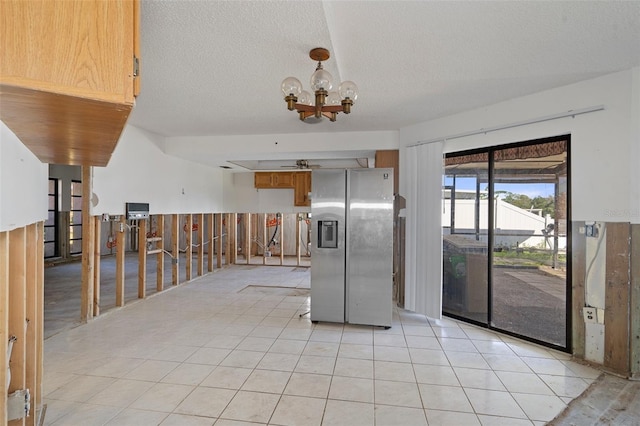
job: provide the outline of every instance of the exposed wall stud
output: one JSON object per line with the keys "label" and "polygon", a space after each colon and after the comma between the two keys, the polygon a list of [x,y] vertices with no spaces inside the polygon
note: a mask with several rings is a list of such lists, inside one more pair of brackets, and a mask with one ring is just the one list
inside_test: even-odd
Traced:
{"label": "exposed wall stud", "polygon": [[198,247],[197,248],[197,272],[198,276],[204,275],[204,218],[204,214],[196,214],[197,220],[197,231],[196,229]]}
{"label": "exposed wall stud", "polygon": [[172,214],[171,230],[171,234],[172,260],[172,285],[179,285],[179,214]]}
{"label": "exposed wall stud", "polygon": [[127,222],[126,218],[123,214],[120,218],[120,221],[116,230],[116,306],[120,307],[124,306],[125,302],[124,298],[125,290],[125,250],[127,226]]}
{"label": "exposed wall stud", "polygon": [[193,238],[192,225],[192,214],[187,214],[186,216],[184,229],[186,233],[186,281],[190,281],[192,278],[192,261],[193,251],[192,242]]}
{"label": "exposed wall stud", "polygon": [[93,295],[94,287],[93,283],[94,277],[94,251],[95,247],[93,222],[90,213],[90,209],[92,194],[92,184],[91,167],[87,166],[82,166],[82,225],[82,276],[81,299],[81,321],[86,322],[93,317]]}
{"label": "exposed wall stud", "polygon": [[138,298],[142,299],[146,297],[146,272],[147,240],[147,219],[137,220],[138,226]]}
{"label": "exposed wall stud", "polygon": [[93,315],[97,317],[100,313],[100,290],[101,280],[100,275],[101,241],[101,235],[102,221],[100,216],[93,216],[94,236],[94,266],[93,283],[94,287],[93,292]]}
{"label": "exposed wall stud", "polygon": [[164,215],[161,214],[156,216],[156,231],[158,238],[155,242],[155,247],[157,252],[156,257],[156,290],[159,292],[163,291],[164,285],[164,221]]}
{"label": "exposed wall stud", "polygon": [[216,225],[217,231],[217,241],[216,239],[217,245],[217,267],[220,268],[222,267],[222,263],[223,241],[223,213],[219,213],[215,215],[216,219],[217,227]]}

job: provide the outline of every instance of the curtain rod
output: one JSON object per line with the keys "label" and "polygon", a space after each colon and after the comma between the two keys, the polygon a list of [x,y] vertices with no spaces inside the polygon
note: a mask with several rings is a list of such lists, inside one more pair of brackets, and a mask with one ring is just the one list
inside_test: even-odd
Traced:
{"label": "curtain rod", "polygon": [[462,138],[475,135],[503,130],[516,127],[548,121],[571,116],[572,117],[583,114],[604,110],[606,106],[602,105],[589,107],[563,112],[532,119],[486,128],[482,128],[478,130],[461,133],[448,136],[435,138],[425,141],[421,141],[411,145],[406,146],[409,147],[413,147],[422,145],[441,141],[443,142],[454,139]]}

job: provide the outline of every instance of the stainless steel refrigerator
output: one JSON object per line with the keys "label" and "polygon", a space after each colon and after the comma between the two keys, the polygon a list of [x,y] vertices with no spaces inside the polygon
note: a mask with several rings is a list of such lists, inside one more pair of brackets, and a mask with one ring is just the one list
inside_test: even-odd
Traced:
{"label": "stainless steel refrigerator", "polygon": [[312,175],[311,217],[312,221],[311,274],[311,306],[310,315],[312,321],[346,323],[390,327],[392,322],[393,216],[393,169],[380,168],[376,169],[331,170],[313,170]]}

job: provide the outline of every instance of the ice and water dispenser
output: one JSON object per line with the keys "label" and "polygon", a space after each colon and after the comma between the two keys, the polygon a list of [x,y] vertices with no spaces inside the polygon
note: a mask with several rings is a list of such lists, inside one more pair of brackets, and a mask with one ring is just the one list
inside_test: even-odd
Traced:
{"label": "ice and water dispenser", "polygon": [[318,220],[318,237],[317,248],[338,248],[338,220]]}

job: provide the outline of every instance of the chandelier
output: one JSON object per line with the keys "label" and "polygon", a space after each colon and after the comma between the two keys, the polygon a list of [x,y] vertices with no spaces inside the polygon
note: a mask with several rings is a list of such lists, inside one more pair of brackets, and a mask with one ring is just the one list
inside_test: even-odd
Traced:
{"label": "chandelier", "polygon": [[323,69],[322,62],[330,58],[329,50],[322,48],[314,48],[308,53],[311,59],[318,62],[316,69],[310,80],[311,87],[314,91],[315,97],[302,88],[300,81],[294,77],[288,77],[284,79],[281,86],[289,111],[297,110],[300,120],[306,123],[317,123],[322,121],[323,116],[334,122],[339,111],[349,115],[352,106],[358,97],[358,89],[355,83],[351,81],[345,81],[340,84],[337,91],[333,91],[332,75]]}

